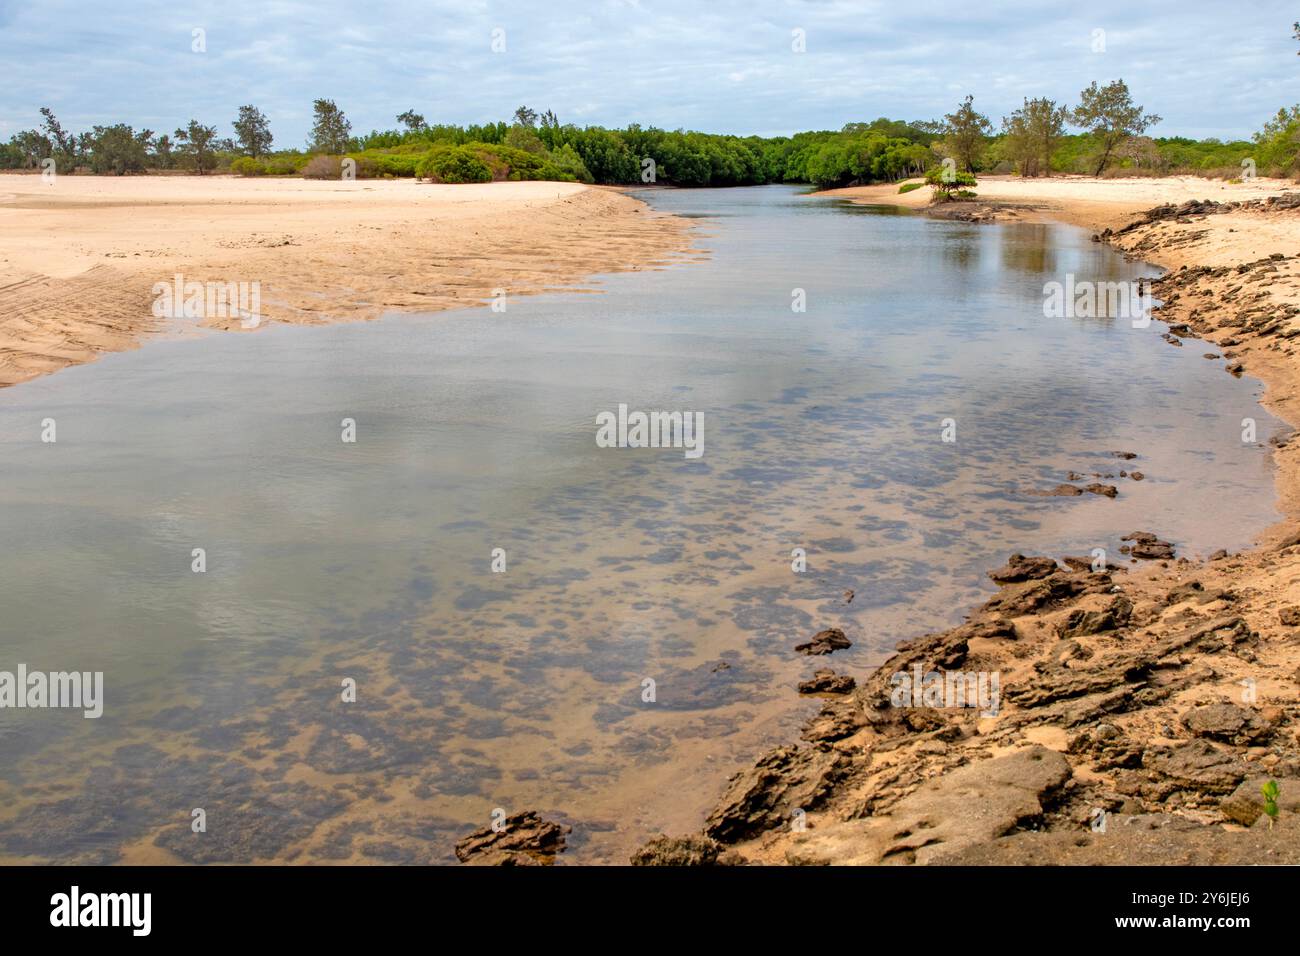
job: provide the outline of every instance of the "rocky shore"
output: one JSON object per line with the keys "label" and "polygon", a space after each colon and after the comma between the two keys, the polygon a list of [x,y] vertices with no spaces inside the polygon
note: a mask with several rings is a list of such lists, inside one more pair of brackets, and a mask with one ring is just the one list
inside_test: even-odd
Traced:
{"label": "rocky shore", "polygon": [[[1073,556],[1015,556],[990,575],[1000,589],[959,626],[901,644],[896,654],[871,674],[838,674],[822,667],[797,691],[822,694],[825,704],[804,726],[801,742],[772,749],[730,780],[699,834],[658,836],[633,855],[636,864],[953,864],[1300,863],[1300,562],[1300,533],[1296,533],[1298,461],[1291,440],[1275,440],[1280,506],[1288,521],[1268,532],[1254,551],[1196,562],[1181,558],[1156,529],[1132,532],[1121,566]],[[1228,373],[1256,376],[1268,385],[1264,403],[1288,422],[1300,421],[1300,377],[1294,351],[1300,320],[1300,196],[1291,195],[1238,202],[1193,202],[1160,206],[1095,238],[1169,270],[1153,287],[1163,304],[1150,332],[1217,345]],[[971,692],[980,677],[998,688],[995,697]],[[980,220],[1002,219],[995,204],[984,203]],[[903,692],[914,676],[924,692]],[[1270,780],[1278,786],[1275,799],[1263,794]]]}
{"label": "rocky shore", "polygon": [[[1189,561],[1155,529],[1132,531],[1115,562],[1090,556],[1015,555],[988,575],[999,590],[955,627],[906,642],[875,671],[851,675],[827,666],[851,640],[837,628],[806,636],[794,650],[811,657],[809,675],[789,692],[823,698],[822,709],[805,723],[800,741],[770,750],[730,778],[699,833],[657,835],[632,855],[634,865],[1213,864],[1300,863],[1300,496],[1300,442],[1273,438],[1281,522],[1250,551]],[[1168,270],[1152,286],[1161,306],[1149,330],[1174,345],[1204,339],[1229,374],[1254,376],[1266,384],[1265,406],[1289,423],[1300,421],[1300,253],[1300,195],[1283,185],[1281,194],[1228,202],[1201,200],[1162,204],[1115,224],[1113,205],[1096,213],[1097,240]],[[554,829],[532,818],[509,847],[482,831],[463,842],[466,862],[554,862]],[[1025,218],[1024,203],[984,199],[963,218],[990,222]],[[1098,483],[1028,493],[1051,495],[1110,494],[1115,486]],[[1098,206],[1092,198],[1059,218],[1085,224]]]}

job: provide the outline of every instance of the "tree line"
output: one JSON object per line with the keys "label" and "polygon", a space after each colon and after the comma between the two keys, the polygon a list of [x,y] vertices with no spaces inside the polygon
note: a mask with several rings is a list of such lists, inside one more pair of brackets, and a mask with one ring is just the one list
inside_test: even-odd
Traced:
{"label": "tree line", "polygon": [[520,107],[509,121],[466,126],[430,123],[412,108],[397,115],[394,129],[355,136],[350,121],[334,101],[320,98],[313,103],[313,125],[306,149],[276,149],[267,116],[253,105],[241,106],[230,124],[233,136],[195,120],[167,135],[116,123],[71,135],[47,107],[40,108],[41,126],[18,133],[0,147],[0,168],[33,169],[51,160],[61,174],[79,170],[116,175],[178,169],[204,174],[219,170],[251,175],[337,176],[346,158],[357,176],[424,176],[446,182],[488,181],[503,178],[541,178],[608,184],[660,183],[681,186],[734,186],[789,182],[829,187],[892,181],[923,175],[949,159],[962,173],[993,172],[1030,176],[1134,170],[1152,175],[1181,170],[1230,175],[1250,158],[1260,173],[1300,173],[1300,106],[1282,110],[1249,142],[1147,137],[1146,132],[1161,119],[1135,103],[1122,78],[1103,85],[1093,81],[1072,107],[1047,98],[1028,98],[996,127],[968,95],[941,120],[852,122],[839,129],[772,137],[726,135],[631,125],[621,129],[563,124],[553,112]]}

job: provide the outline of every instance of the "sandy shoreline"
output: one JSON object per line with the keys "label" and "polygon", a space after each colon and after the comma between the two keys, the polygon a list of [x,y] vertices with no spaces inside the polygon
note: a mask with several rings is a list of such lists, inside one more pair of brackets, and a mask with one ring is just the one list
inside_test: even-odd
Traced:
{"label": "sandy shoreline", "polygon": [[[310,324],[375,318],[389,311],[436,311],[483,302],[503,288],[508,296],[565,288],[593,274],[654,268],[689,249],[688,224],[618,192],[562,183],[520,182],[451,186],[380,180],[346,182],[206,176],[128,177],[64,176],[47,185],[39,175],[0,175],[0,388],[93,359],[101,353],[135,348],[162,324],[152,315],[155,282],[172,283],[177,272],[188,282],[259,283],[262,321]],[[240,331],[236,317],[212,316],[202,325]]]}
{"label": "sandy shoreline", "polygon": [[[1153,527],[1095,571],[1088,556],[1015,557],[989,574],[1000,590],[957,627],[900,644],[898,654],[870,673],[818,674],[824,706],[804,727],[801,743],[772,749],[729,780],[700,834],[656,838],[633,859],[646,864],[1077,864],[1300,863],[1300,704],[1300,537],[1293,528],[1300,509],[1300,445],[1290,438],[1274,443],[1281,522],[1264,533],[1257,548],[1196,563],[1174,557]],[[980,179],[977,221],[1060,221],[1088,228],[1125,253],[1170,270],[1154,287],[1163,305],[1146,334],[1163,334],[1172,347],[1198,348],[1227,369],[1264,382],[1264,405],[1292,426],[1300,422],[1300,367],[1293,344],[1300,332],[1300,204],[1268,198],[1297,192],[1294,184],[1260,180],[1239,186],[1192,179],[1096,181],[1073,177],[1049,180]],[[999,676],[1001,704],[992,715],[947,705],[897,703],[898,675]],[[855,202],[925,207],[929,189],[899,195],[896,185],[832,191]],[[1259,787],[1269,779],[1281,784],[1276,827],[1270,826]],[[812,657],[807,670],[834,669],[834,657]],[[1167,202],[1181,207],[1152,217],[1145,212]]]}

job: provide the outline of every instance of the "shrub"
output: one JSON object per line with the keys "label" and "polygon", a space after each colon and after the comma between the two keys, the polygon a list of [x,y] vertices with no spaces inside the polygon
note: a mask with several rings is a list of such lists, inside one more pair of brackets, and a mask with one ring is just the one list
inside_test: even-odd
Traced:
{"label": "shrub", "polygon": [[916,182],[911,182],[905,183],[899,187],[898,194],[904,194],[922,187],[926,183],[918,181]]}
{"label": "shrub", "polygon": [[301,160],[292,156],[277,156],[267,159],[263,164],[264,173],[268,175],[292,175],[298,171]]}
{"label": "shrub", "polygon": [[469,147],[437,147],[427,153],[417,164],[417,173],[420,177],[430,179],[437,183],[447,183],[451,184],[489,182],[493,180],[493,170]]}
{"label": "shrub", "polygon": [[969,199],[976,195],[965,187],[973,187],[977,185],[976,177],[969,172],[948,170],[941,166],[930,169],[926,174],[925,181],[933,188],[935,201],[943,201],[954,198]]}
{"label": "shrub", "polygon": [[302,177],[312,179],[340,179],[342,174],[342,165],[341,158],[337,156],[318,155],[312,157],[302,169]]}
{"label": "shrub", "polygon": [[234,159],[230,164],[230,171],[235,174],[243,176],[259,176],[267,174],[267,166],[259,160],[248,156],[242,156]]}

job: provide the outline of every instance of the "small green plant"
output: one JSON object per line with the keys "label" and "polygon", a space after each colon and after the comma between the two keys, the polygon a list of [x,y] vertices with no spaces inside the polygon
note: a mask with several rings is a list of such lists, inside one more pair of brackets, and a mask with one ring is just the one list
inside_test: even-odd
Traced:
{"label": "small green plant", "polygon": [[898,191],[900,195],[917,189],[926,184],[922,182],[909,182],[901,185]]}
{"label": "small green plant", "polygon": [[232,173],[243,176],[258,176],[263,175],[267,172],[265,164],[256,158],[245,156],[240,156],[231,161],[230,168]]}
{"label": "small green plant", "polygon": [[1265,799],[1264,812],[1269,818],[1269,827],[1271,830],[1279,814],[1278,806],[1276,802],[1279,794],[1279,784],[1274,780],[1270,780],[1261,786],[1261,792]]}

